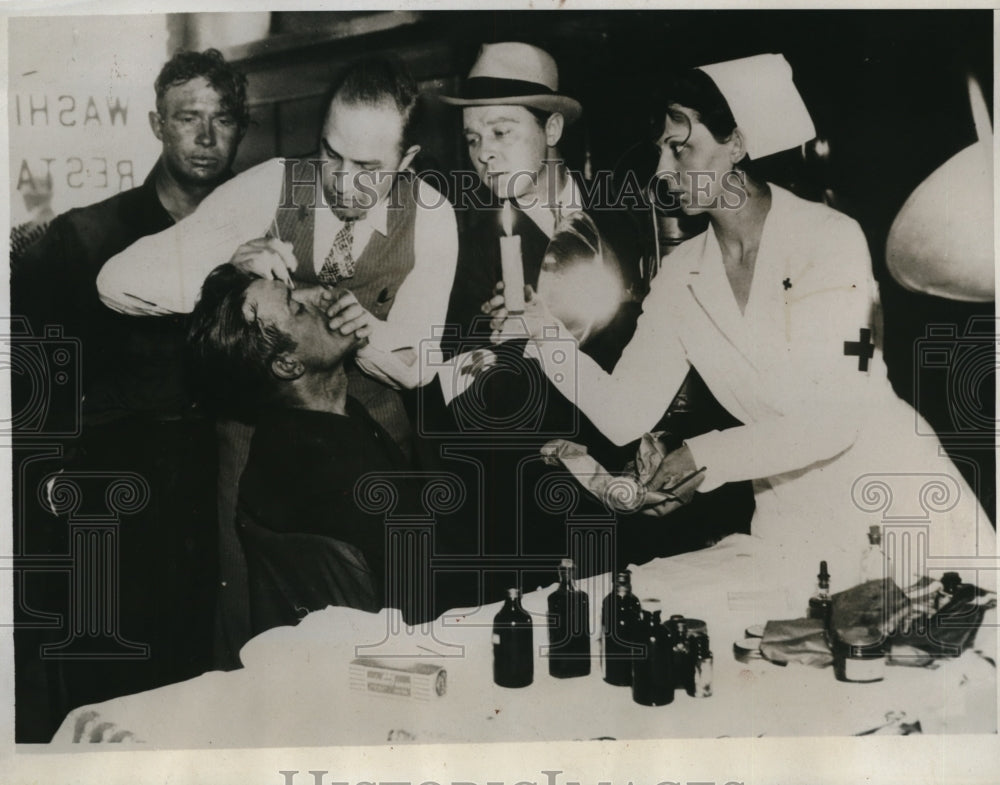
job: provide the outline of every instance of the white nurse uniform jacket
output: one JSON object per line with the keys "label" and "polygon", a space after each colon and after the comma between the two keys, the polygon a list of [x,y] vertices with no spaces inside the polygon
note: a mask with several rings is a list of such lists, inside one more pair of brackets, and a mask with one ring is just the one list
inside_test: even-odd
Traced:
{"label": "white nurse uniform jacket", "polygon": [[682,244],[665,262],[648,295],[633,338],[610,376],[579,353],[575,373],[566,373],[562,341],[537,343],[538,356],[551,380],[611,439],[621,444],[639,437],[660,419],[691,365],[695,367],[717,399],[742,425],[687,440],[698,466],[707,467],[702,492],[732,481],[753,480],[756,502],[751,534],[769,542],[778,581],[813,582],[820,558],[828,561],[841,589],[855,582],[869,526],[882,523],[900,580],[953,569],[982,586],[992,585],[996,535],[978,501],[925,422],[891,389],[880,349],[873,344],[879,305],[866,242],[858,223],[838,212],[772,185],[772,205],[765,221],[747,306],[741,315],[724,270],[721,253],[712,228]]}

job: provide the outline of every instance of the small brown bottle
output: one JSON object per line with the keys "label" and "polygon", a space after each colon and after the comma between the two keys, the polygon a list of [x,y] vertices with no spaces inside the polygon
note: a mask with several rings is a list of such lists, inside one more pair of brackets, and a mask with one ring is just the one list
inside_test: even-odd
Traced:
{"label": "small brown bottle", "polygon": [[674,701],[674,681],[672,671],[672,659],[671,636],[666,627],[661,624],[661,610],[642,610],[641,615],[639,640],[643,648],[641,655],[636,657],[632,663],[632,697],[634,702],[646,706],[664,706]]}
{"label": "small brown bottle", "polygon": [[830,629],[832,618],[832,602],[829,591],[830,585],[830,576],[828,572],[827,561],[820,561],[820,570],[818,576],[817,590],[809,600],[808,618],[822,620],[826,629]]}
{"label": "small brown bottle", "polygon": [[691,689],[693,674],[692,654],[688,631],[687,621],[683,615],[673,613],[665,625],[670,635],[671,647],[672,671],[674,688],[687,690]]}
{"label": "small brown bottle", "polygon": [[714,658],[709,645],[709,639],[707,635],[697,635],[689,638],[692,649],[692,677],[688,685],[687,692],[692,697],[710,697],[712,693],[712,687],[714,664]]}

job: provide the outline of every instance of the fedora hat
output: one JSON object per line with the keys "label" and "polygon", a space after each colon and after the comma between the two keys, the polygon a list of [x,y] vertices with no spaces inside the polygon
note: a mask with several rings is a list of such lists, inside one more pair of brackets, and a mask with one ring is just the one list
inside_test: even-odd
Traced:
{"label": "fedora hat", "polygon": [[542,49],[525,43],[505,42],[483,45],[464,85],[463,95],[456,97],[442,96],[442,102],[457,106],[519,105],[562,114],[567,123],[573,123],[582,113],[581,104],[574,99],[558,94],[558,70],[554,59]]}

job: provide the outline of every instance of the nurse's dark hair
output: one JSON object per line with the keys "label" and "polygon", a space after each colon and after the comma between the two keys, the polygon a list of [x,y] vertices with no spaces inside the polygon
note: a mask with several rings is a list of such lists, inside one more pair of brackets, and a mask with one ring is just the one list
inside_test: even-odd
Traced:
{"label": "nurse's dark hair", "polygon": [[156,102],[157,110],[162,116],[164,112],[163,101],[168,89],[185,83],[199,77],[203,78],[219,93],[223,107],[232,114],[242,135],[249,126],[250,119],[247,95],[247,77],[227,62],[219,50],[211,48],[201,52],[179,51],[162,68],[155,82]]}
{"label": "nurse's dark hair", "polygon": [[423,114],[423,106],[418,85],[406,65],[397,56],[381,55],[356,61],[343,70],[327,91],[324,112],[328,114],[330,105],[335,98],[346,104],[373,106],[391,103],[399,113],[403,122],[400,152],[404,152],[415,143],[416,132]]}
{"label": "nurse's dark hair", "polygon": [[726,100],[712,79],[703,70],[691,69],[671,76],[658,86],[651,103],[652,111],[650,121],[652,136],[657,139],[663,132],[665,119],[668,113],[677,121],[683,122],[684,118],[670,109],[671,105],[680,105],[695,111],[697,120],[702,123],[719,143],[728,141],[736,127],[736,122]]}
{"label": "nurse's dark hair", "polygon": [[190,318],[187,340],[189,372],[198,398],[210,411],[251,421],[262,407],[279,399],[286,387],[272,374],[271,365],[281,353],[295,350],[296,344],[292,337],[271,324],[266,324],[252,314],[250,319],[244,311],[247,290],[257,277],[228,263],[218,267],[206,278]]}

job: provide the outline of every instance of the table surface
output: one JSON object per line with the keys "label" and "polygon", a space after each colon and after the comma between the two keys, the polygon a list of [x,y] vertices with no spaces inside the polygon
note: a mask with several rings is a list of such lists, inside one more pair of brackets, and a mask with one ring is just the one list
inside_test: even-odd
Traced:
{"label": "table surface", "polygon": [[[527,593],[522,604],[535,620],[535,677],[530,687],[505,689],[492,683],[491,627],[500,602],[474,610],[457,610],[422,628],[405,628],[394,610],[373,614],[336,606],[307,616],[298,626],[272,629],[249,642],[241,653],[243,670],[208,673],[189,681],[73,710],[53,738],[53,745],[119,740],[156,748],[201,748],[560,740],[855,735],[886,726],[890,719],[919,724],[923,733],[995,733],[997,729],[996,688],[996,612],[990,610],[973,647],[956,658],[938,660],[933,668],[888,666],[882,682],[864,684],[836,682],[832,668],[782,667],[760,659],[746,663],[735,660],[731,647],[749,625],[803,616],[811,587],[783,586],[781,573],[756,539],[736,534],[710,549],[658,560],[632,570],[636,596],[661,600],[664,616],[675,613],[706,620],[714,654],[713,697],[694,699],[678,689],[674,702],[661,708],[635,705],[629,689],[604,683],[599,660],[599,607],[611,584],[606,574],[579,582],[590,596],[593,663],[590,676],[563,680],[550,677],[544,657],[546,597],[554,586]],[[349,661],[361,655],[431,662],[447,669],[447,694],[425,702],[351,690],[349,680]]]}

